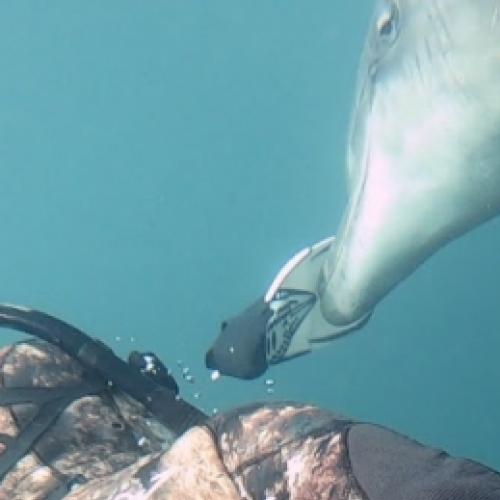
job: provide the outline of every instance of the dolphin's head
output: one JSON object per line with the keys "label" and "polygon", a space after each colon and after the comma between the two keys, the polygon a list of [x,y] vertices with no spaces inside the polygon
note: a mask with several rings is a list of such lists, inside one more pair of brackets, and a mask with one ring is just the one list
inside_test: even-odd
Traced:
{"label": "dolphin's head", "polygon": [[434,252],[449,241],[500,212],[500,0],[379,0],[376,5],[359,71],[357,95],[352,115],[347,157],[349,200],[337,240],[336,251],[331,254],[322,271],[322,311],[329,321],[338,325],[350,323],[370,311],[385,294]]}

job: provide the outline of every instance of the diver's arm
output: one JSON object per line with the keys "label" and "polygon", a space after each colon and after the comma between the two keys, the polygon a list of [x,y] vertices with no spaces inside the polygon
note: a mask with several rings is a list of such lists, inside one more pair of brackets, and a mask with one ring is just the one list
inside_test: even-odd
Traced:
{"label": "diver's arm", "polygon": [[273,496],[295,500],[302,499],[328,498],[332,500],[500,500],[500,474],[478,463],[469,460],[451,457],[447,453],[422,445],[407,437],[381,426],[356,422],[318,408],[288,402],[249,406],[221,414],[207,422],[218,448],[225,469],[229,472],[241,495],[246,491],[250,498],[266,498]]}
{"label": "diver's arm", "polygon": [[238,485],[240,494],[248,491],[250,498],[266,498],[273,495],[280,498],[301,499],[328,498],[334,500],[500,500],[500,474],[476,462],[452,457],[445,452],[428,447],[389,429],[372,424],[360,423],[311,406],[291,403],[268,403],[262,406],[256,405],[227,412],[206,422],[216,440],[226,470],[230,471],[233,481]]}
{"label": "diver's arm", "polygon": [[347,436],[347,449],[352,470],[357,482],[370,500],[500,500],[500,474],[478,463],[465,459],[453,458],[443,451],[423,446],[408,438],[385,428],[369,424],[355,424],[349,430]]}
{"label": "diver's arm", "polygon": [[224,412],[187,432],[164,454],[139,467],[130,467],[113,476],[83,486],[68,498],[81,500],[93,497],[109,498],[113,489],[128,497],[161,498],[202,498],[206,500],[232,500],[236,498],[260,499],[267,498],[353,500],[500,500],[500,474],[482,465],[468,460],[453,458],[443,452],[426,447],[388,429],[369,424],[356,423],[314,407],[291,403],[268,403],[264,405],[256,404]]}

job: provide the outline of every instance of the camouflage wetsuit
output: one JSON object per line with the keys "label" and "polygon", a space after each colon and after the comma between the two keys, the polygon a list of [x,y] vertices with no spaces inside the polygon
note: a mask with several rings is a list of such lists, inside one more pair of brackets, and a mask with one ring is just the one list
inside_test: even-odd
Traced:
{"label": "camouflage wetsuit", "polygon": [[[289,403],[255,405],[234,410],[213,418],[205,425],[194,427],[172,444],[173,436],[138,403],[115,390],[106,390],[97,395],[81,397],[68,406],[49,430],[42,435],[31,453],[22,458],[7,474],[0,487],[0,499],[19,500],[51,498],[90,499],[241,499],[422,500],[500,500],[500,474],[471,461],[454,459],[442,452],[427,448],[387,429],[374,425],[357,423],[313,407]],[[77,385],[82,381],[82,370],[78,363],[50,345],[37,341],[18,344],[2,350],[0,356],[0,379],[2,387],[55,387]],[[33,404],[0,408],[0,429],[4,435],[15,437],[34,411]],[[68,478],[75,478],[73,489],[67,493]]]}

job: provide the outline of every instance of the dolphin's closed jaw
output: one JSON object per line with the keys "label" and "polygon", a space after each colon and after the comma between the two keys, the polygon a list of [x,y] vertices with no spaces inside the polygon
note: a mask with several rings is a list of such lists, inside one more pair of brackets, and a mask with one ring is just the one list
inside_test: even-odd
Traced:
{"label": "dolphin's closed jaw", "polygon": [[427,258],[448,242],[500,212],[500,0],[469,1],[463,0],[401,0],[397,2],[379,1],[360,72],[357,104],[353,111],[348,159],[350,196],[335,248],[324,267],[321,286],[323,314],[335,325],[348,324],[372,310],[383,297]]}

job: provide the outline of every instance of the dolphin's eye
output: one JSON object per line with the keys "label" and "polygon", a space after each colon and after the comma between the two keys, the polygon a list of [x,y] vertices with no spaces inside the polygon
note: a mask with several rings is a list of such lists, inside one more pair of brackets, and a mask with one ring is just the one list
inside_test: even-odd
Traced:
{"label": "dolphin's eye", "polygon": [[385,40],[392,41],[394,40],[397,34],[398,30],[398,21],[399,15],[397,7],[393,2],[386,4],[377,19],[376,24],[377,34],[378,32],[379,36]]}

